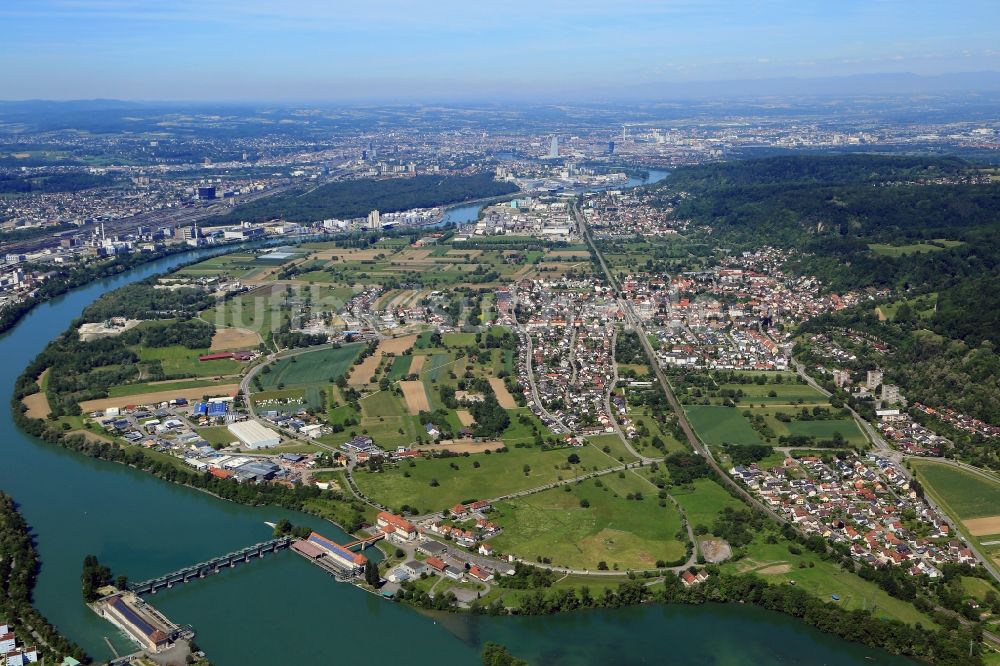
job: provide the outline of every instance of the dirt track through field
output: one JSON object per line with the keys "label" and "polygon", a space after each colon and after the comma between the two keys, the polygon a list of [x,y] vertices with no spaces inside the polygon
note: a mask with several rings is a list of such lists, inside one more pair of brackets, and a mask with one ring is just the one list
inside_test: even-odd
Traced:
{"label": "dirt track through field", "polygon": [[199,400],[204,396],[234,396],[239,390],[239,384],[223,385],[145,393],[119,397],[91,400],[80,403],[82,412],[102,411],[112,407],[124,407],[130,405],[149,405],[167,401],[178,398],[185,398],[189,400]]}
{"label": "dirt track through field", "polygon": [[489,378],[489,382],[495,393],[498,402],[500,406],[506,409],[513,409],[517,407],[517,404],[509,392],[503,379],[493,377]]}
{"label": "dirt track through field", "polygon": [[399,384],[403,393],[409,413],[416,416],[421,411],[430,411],[430,406],[423,383],[420,381],[400,381]]}
{"label": "dirt track through field", "polygon": [[970,533],[975,536],[980,536],[1000,534],[1000,514],[994,516],[963,520],[963,523]]}
{"label": "dirt track through field", "polygon": [[261,341],[260,337],[256,332],[240,328],[218,328],[213,336],[210,349],[211,351],[240,349],[253,347],[257,347]]}

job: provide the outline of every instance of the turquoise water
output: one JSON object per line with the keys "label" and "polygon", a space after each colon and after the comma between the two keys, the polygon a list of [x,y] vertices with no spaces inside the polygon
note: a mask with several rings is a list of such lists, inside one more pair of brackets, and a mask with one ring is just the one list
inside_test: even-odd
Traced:
{"label": "turquoise water", "polygon": [[[174,621],[195,626],[199,643],[219,666],[280,663],[331,663],[375,657],[380,662],[419,664],[475,664],[484,640],[500,641],[534,664],[756,664],[906,664],[913,663],[820,633],[795,620],[748,606],[653,606],[533,618],[484,618],[456,615],[428,616],[380,599],[351,586],[338,583],[291,552],[286,551],[149,598]],[[0,350],[7,361],[0,368],[0,443],[0,488],[13,496],[36,533],[42,564],[35,600],[41,612],[97,659],[111,656],[103,638],[108,636],[122,652],[132,651],[131,644],[87,609],[81,601],[79,579],[83,557],[92,552],[116,571],[138,581],[268,538],[271,530],[263,523],[287,516],[296,523],[310,525],[335,539],[345,535],[320,519],[278,509],[237,506],[114,464],[94,460],[41,443],[17,431],[6,408],[15,378],[27,363],[99,294],[191,259],[182,254],[83,288],[39,307],[0,340]]]}

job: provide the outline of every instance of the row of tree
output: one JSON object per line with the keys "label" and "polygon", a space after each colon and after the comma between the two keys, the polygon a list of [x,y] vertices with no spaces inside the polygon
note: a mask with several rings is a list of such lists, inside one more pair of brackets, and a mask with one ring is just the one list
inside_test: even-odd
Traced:
{"label": "row of tree", "polygon": [[59,663],[67,654],[88,664],[90,660],[82,649],[67,639],[32,606],[32,593],[36,582],[39,565],[38,554],[28,525],[17,509],[16,505],[11,497],[0,491],[0,618],[11,627],[22,645],[36,645],[49,663]]}

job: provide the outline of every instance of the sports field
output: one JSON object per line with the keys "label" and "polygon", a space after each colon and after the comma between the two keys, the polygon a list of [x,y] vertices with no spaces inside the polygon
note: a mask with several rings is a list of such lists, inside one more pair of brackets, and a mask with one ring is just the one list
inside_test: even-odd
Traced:
{"label": "sports field", "polygon": [[713,405],[691,405],[684,408],[693,428],[705,443],[712,445],[720,445],[724,443],[743,444],[762,444],[761,439],[742,415],[740,409]]}
{"label": "sports field", "polygon": [[313,384],[323,384],[328,383],[343,374],[351,365],[363,348],[362,344],[356,343],[336,348],[324,349],[305,353],[298,356],[281,359],[271,366],[271,372],[258,374],[264,390],[273,390],[281,383],[286,387],[298,387]]}
{"label": "sports field", "polygon": [[[604,561],[610,567],[644,569],[654,568],[658,560],[669,562],[685,556],[685,544],[675,538],[681,526],[680,515],[671,503],[661,508],[653,487],[630,473],[622,478],[613,473],[602,477],[497,504],[497,516],[490,517],[505,529],[491,542],[498,551],[533,560],[537,557],[550,557],[553,564],[572,568],[596,570],[599,562]],[[628,494],[639,493],[642,499],[627,499]],[[584,499],[589,506],[580,506]]]}

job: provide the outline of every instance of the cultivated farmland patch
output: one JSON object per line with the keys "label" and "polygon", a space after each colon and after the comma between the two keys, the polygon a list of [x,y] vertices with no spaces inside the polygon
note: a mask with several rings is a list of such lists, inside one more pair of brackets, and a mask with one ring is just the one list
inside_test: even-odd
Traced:
{"label": "cultivated farmland patch", "polygon": [[430,406],[424,386],[421,381],[401,381],[400,386],[404,396],[408,410],[411,415],[417,415],[421,411],[430,411]]}

